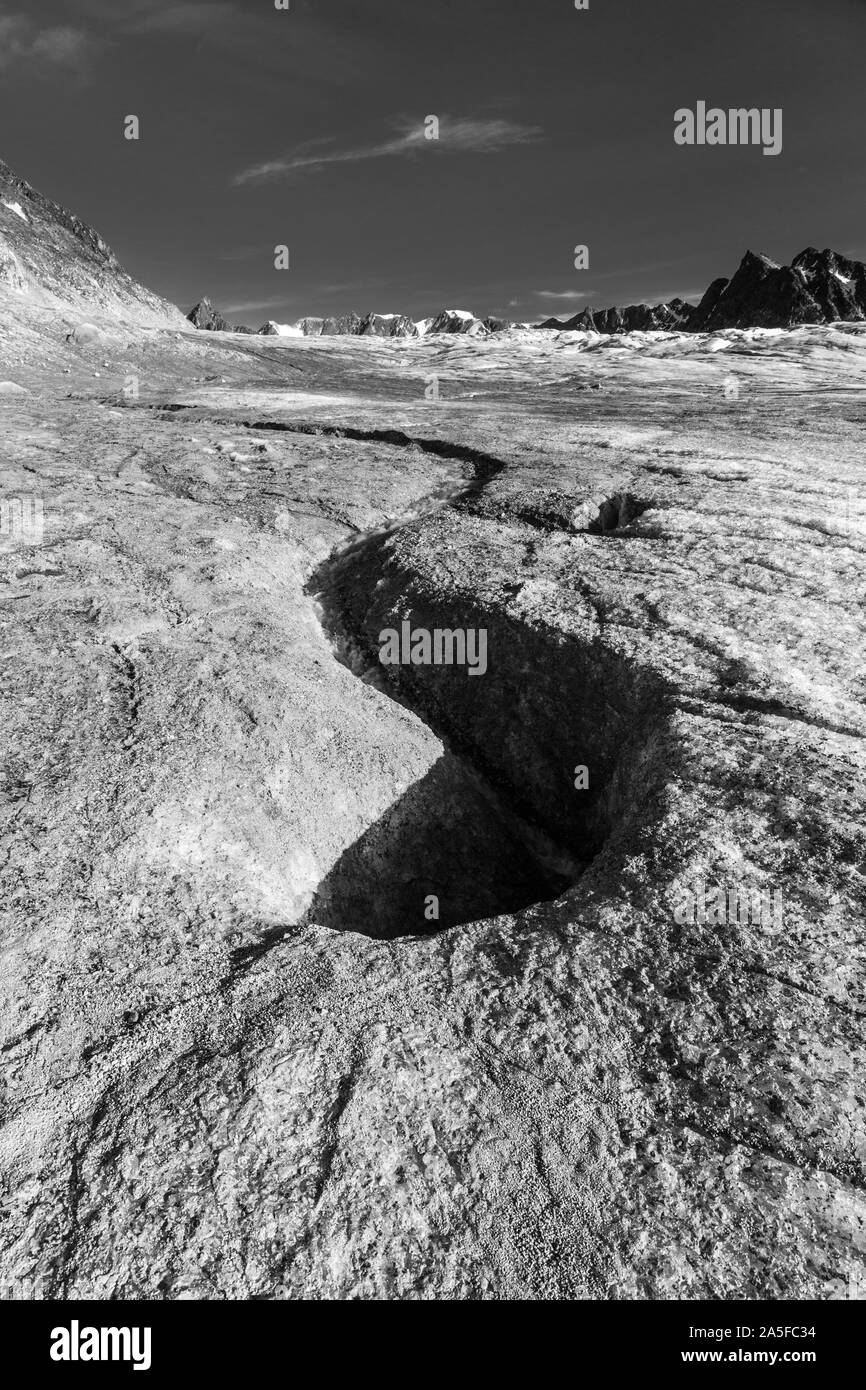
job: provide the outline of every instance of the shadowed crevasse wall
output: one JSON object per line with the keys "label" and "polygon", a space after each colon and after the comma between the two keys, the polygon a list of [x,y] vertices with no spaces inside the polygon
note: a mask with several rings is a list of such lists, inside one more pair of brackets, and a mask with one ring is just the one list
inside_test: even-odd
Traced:
{"label": "shadowed crevasse wall", "polygon": [[[623,820],[646,812],[646,781],[664,782],[664,769],[651,759],[655,737],[667,724],[673,693],[657,673],[600,638],[588,641],[546,625],[531,625],[499,609],[483,611],[472,602],[430,593],[400,558],[399,533],[356,542],[318,568],[308,587],[321,602],[324,625],[341,660],[357,669],[359,654],[377,685],[414,710],[447,744],[441,762],[345,854],[320,887],[309,918],[383,937],[423,933],[553,898],[573,884]],[[487,629],[488,670],[470,678],[466,666],[380,666],[379,633],[408,619],[414,628]],[[424,924],[421,905],[428,892],[442,899],[439,922]],[[576,788],[575,768],[588,768],[589,787]]]}

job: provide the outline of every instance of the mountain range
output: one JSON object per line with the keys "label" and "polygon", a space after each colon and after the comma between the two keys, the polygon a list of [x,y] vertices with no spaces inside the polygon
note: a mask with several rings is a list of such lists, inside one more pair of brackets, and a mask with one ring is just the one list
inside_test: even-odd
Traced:
{"label": "mountain range", "polygon": [[[469,311],[446,309],[435,316],[417,321],[403,314],[368,312],[364,317],[353,312],[340,317],[305,317],[292,324],[282,324],[270,320],[256,332],[263,335],[293,337],[346,335],[388,338],[422,337],[429,333],[459,333],[471,336],[483,336],[514,326],[501,319],[491,318],[479,319]],[[251,333],[257,330],[230,324],[207,297],[198,302],[186,317],[197,328],[206,330]]]}
{"label": "mountain range", "polygon": [[[733,277],[714,279],[697,306],[678,298],[654,305],[642,304],[595,309],[587,307],[568,320],[550,318],[537,325],[519,325],[491,317],[481,318],[466,310],[444,310],[434,317],[415,321],[405,315],[368,313],[364,318],[354,313],[338,318],[306,317],[293,324],[268,323],[257,331],[262,334],[298,337],[343,334],[384,337],[415,337],[444,333],[483,336],[517,326],[564,331],[585,331],[609,335],[638,331],[712,332],[728,328],[779,327],[866,320],[866,266],[829,250],[809,248],[800,253],[789,266],[780,265],[766,256],[747,251]],[[205,298],[187,316],[197,327],[249,333],[254,330],[231,327]]]}
{"label": "mountain range", "polygon": [[[831,251],[808,247],[788,265],[779,265],[768,257],[747,251],[733,277],[714,279],[697,306],[676,298],[669,302],[583,310],[568,320],[551,318],[537,325],[511,323],[500,318],[480,317],[467,310],[446,309],[419,322],[400,313],[352,313],[339,317],[305,317],[290,325],[270,321],[257,330],[231,324],[205,297],[185,318],[200,330],[296,337],[346,335],[387,338],[449,334],[482,337],[514,327],[619,334],[635,331],[713,332],[729,328],[788,328],[803,325],[866,320],[866,265]],[[0,290],[8,291],[8,326],[26,308],[39,312],[88,310],[139,325],[181,327],[186,323],[179,310],[141,285],[125,271],[101,236],[82,220],[40,193],[0,160]]]}
{"label": "mountain range", "polygon": [[688,332],[711,332],[729,328],[782,328],[866,319],[866,264],[851,261],[828,249],[821,252],[811,246],[796,256],[790,266],[779,265],[768,257],[747,251],[733,277],[714,279],[697,306],[678,299],[652,306],[645,304],[601,310],[586,309],[567,321],[548,319],[538,327],[563,330],[588,330],[604,334],[671,329]]}

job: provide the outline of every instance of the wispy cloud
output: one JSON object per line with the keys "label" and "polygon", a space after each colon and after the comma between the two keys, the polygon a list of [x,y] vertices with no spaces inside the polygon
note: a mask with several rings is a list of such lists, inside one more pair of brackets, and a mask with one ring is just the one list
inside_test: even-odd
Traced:
{"label": "wispy cloud", "polygon": [[161,1],[125,26],[130,33],[164,33],[201,32],[205,35],[217,24],[240,16],[235,6],[227,0],[192,0],[188,3],[174,4]]}
{"label": "wispy cloud", "polygon": [[273,309],[275,304],[281,303],[276,296],[269,297],[271,298],[251,301],[233,302],[224,305],[223,312],[231,315],[235,314],[269,309]]}
{"label": "wispy cloud", "polygon": [[557,292],[547,290],[543,291],[534,291],[535,298],[554,300],[568,300],[577,301],[592,298],[597,296],[597,291],[565,291]]}
{"label": "wispy cloud", "polygon": [[203,37],[229,20],[242,22],[244,17],[240,8],[231,0],[181,0],[180,4],[169,0],[123,0],[122,5],[115,0],[65,0],[65,4],[88,22],[92,21],[121,32],[134,34],[155,33],[176,34],[186,32],[201,33]]}
{"label": "wispy cloud", "polygon": [[[109,32],[116,43],[130,40],[189,44],[195,54],[206,47],[221,68],[213,74],[215,84],[254,81],[258,93],[284,96],[287,82],[319,94],[324,86],[365,91],[371,69],[387,61],[395,67],[403,56],[397,39],[384,33],[384,26],[370,23],[366,13],[353,13],[358,7],[324,6],[305,0],[294,0],[289,11],[276,12],[272,0],[62,0],[63,6],[81,22],[100,26],[100,32]],[[230,64],[230,74],[222,65]]]}
{"label": "wispy cloud", "polygon": [[427,140],[424,124],[415,121],[387,140],[347,149],[333,148],[332,140],[318,140],[297,148],[294,152],[282,158],[249,167],[236,175],[232,181],[235,186],[284,178],[330,165],[411,155],[424,147],[450,153],[472,153],[491,154],[512,146],[532,143],[541,138],[543,132],[540,127],[525,125],[503,119],[450,118],[444,115],[440,121],[439,140]]}
{"label": "wispy cloud", "polygon": [[29,16],[0,10],[0,71],[4,76],[17,74],[23,77],[56,77],[63,72],[82,82],[87,78],[90,60],[98,44],[82,29],[67,25],[41,27]]}

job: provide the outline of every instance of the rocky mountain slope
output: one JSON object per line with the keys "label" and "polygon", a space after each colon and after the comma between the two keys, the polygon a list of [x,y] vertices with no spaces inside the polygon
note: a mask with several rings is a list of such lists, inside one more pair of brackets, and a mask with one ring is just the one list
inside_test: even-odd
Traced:
{"label": "rocky mountain slope", "polygon": [[765,256],[747,252],[732,280],[715,280],[685,325],[690,332],[715,331],[726,328],[757,327],[789,328],[804,324],[823,324],[841,321],[855,322],[866,319],[866,264],[849,260],[828,249],[821,252],[808,247],[794,259],[790,266],[781,266]]}
{"label": "rocky mountain slope", "polygon": [[3,295],[6,315],[26,316],[29,311],[53,310],[65,315],[103,315],[141,326],[184,326],[180,311],[142,286],[125,271],[101,236],[81,219],[40,193],[0,160],[0,291]]}

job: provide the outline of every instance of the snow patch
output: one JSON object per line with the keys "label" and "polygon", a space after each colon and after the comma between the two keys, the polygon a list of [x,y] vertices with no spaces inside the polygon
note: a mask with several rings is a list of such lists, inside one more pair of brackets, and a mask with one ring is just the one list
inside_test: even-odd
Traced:
{"label": "snow patch", "polygon": [[303,329],[292,325],[279,324],[274,321],[269,321],[267,326],[271,333],[278,336],[297,337],[305,337]]}
{"label": "snow patch", "polygon": [[14,213],[27,223],[29,224],[29,219],[18,202],[10,203],[3,200],[3,206],[5,207]]}

